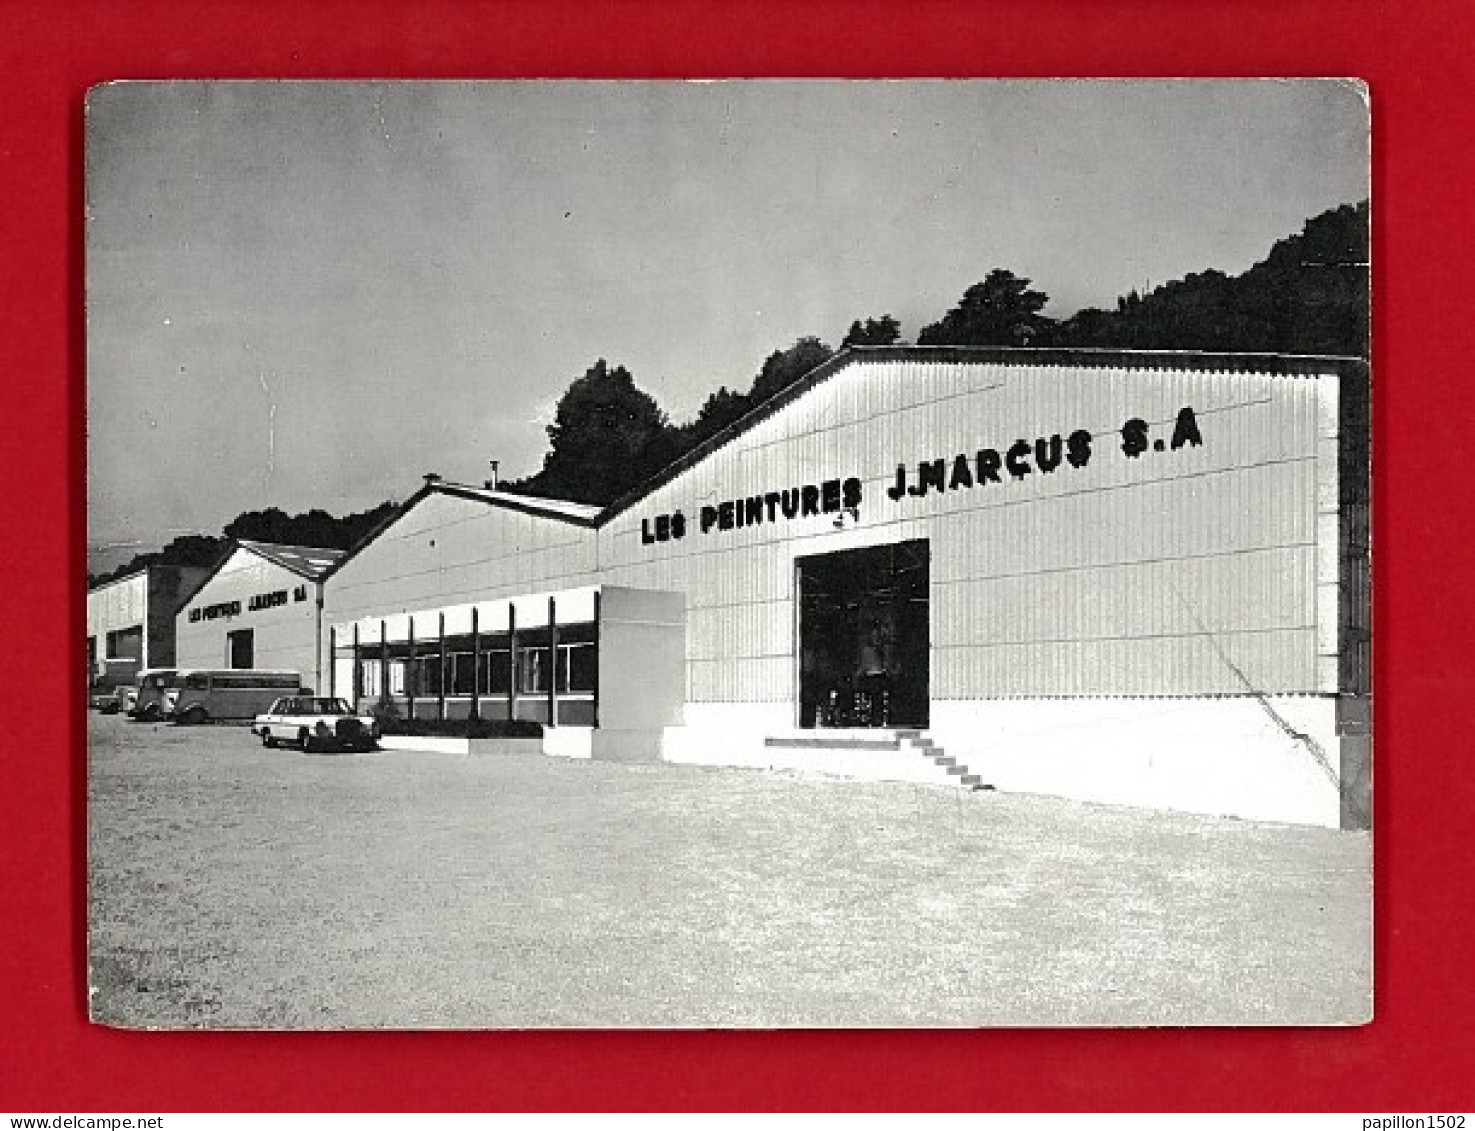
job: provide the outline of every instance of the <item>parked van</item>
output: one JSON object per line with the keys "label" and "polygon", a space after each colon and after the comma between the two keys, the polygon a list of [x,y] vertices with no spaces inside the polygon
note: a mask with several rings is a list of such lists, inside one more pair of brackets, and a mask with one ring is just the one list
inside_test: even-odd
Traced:
{"label": "parked van", "polygon": [[167,691],[177,685],[178,669],[167,668],[163,669],[147,669],[139,673],[134,687],[127,689],[129,693],[126,698],[120,693],[122,708],[129,716],[144,721],[154,721],[162,718],[165,712]]}
{"label": "parked van", "polygon": [[165,716],[178,723],[193,724],[214,721],[252,720],[258,714],[267,711],[276,699],[285,695],[310,694],[310,690],[303,686],[301,674],[295,671],[242,669],[188,669],[177,672],[176,686],[165,691]]}

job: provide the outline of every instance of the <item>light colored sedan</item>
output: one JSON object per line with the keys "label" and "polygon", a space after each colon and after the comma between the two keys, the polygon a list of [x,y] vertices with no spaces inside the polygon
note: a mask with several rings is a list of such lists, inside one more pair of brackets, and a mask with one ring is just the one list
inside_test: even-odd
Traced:
{"label": "light colored sedan", "polygon": [[256,716],[251,731],[260,737],[264,746],[273,747],[283,744],[298,744],[304,751],[337,750],[370,750],[378,748],[379,726],[372,718],[355,714],[343,699],[301,696],[279,698],[266,713]]}

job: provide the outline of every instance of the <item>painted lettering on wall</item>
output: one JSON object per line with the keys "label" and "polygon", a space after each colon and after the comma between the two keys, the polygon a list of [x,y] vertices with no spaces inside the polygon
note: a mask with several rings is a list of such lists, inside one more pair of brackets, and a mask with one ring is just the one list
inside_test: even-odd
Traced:
{"label": "painted lettering on wall", "polygon": [[[939,493],[1018,482],[1034,476],[1087,467],[1095,453],[1094,442],[1103,438],[1084,428],[1070,432],[1016,439],[1007,445],[899,464],[885,494],[893,502]],[[646,545],[680,541],[693,531],[705,535],[817,516],[848,513],[858,520],[863,498],[863,481],[855,476],[743,496],[701,506],[694,521],[678,510],[642,519],[641,542]],[[1155,427],[1137,416],[1126,421],[1119,430],[1121,453],[1134,460],[1150,453],[1176,452],[1185,447],[1200,447],[1204,443],[1193,407],[1180,408],[1169,432],[1165,422]]]}
{"label": "painted lettering on wall", "polygon": [[899,501],[908,496],[923,497],[928,493],[969,488],[1020,480],[1037,473],[1050,475],[1064,464],[1074,468],[1085,467],[1092,456],[1092,434],[1086,430],[1078,430],[1064,437],[1059,434],[1033,439],[1018,439],[1004,449],[986,448],[945,459],[922,460],[916,464],[914,481],[908,481],[912,470],[905,464],[897,466],[895,481],[886,491],[890,500]]}
{"label": "painted lettering on wall", "polygon": [[[282,589],[255,595],[249,598],[245,606],[248,611],[256,611],[285,606],[289,601],[300,602],[307,600],[308,590],[306,585],[298,585],[293,590]],[[242,601],[234,600],[190,609],[188,618],[191,623],[238,616],[242,611]]]}
{"label": "painted lettering on wall", "polygon": [[[1194,412],[1191,407],[1183,407],[1177,416],[1171,438],[1167,444],[1161,437],[1150,440],[1151,449],[1156,452],[1167,450],[1176,451],[1185,445],[1200,447],[1203,442]],[[1129,458],[1137,458],[1149,449],[1149,425],[1141,418],[1133,418],[1124,424],[1121,430],[1122,450]]]}
{"label": "painted lettering on wall", "polygon": [[[901,463],[896,470],[894,483],[887,487],[887,495],[892,501],[967,488],[1021,481],[1033,475],[1050,475],[1063,468],[1085,468],[1093,457],[1093,433],[1082,428],[1065,435],[1057,433],[1032,439],[1019,438],[1003,449],[985,448],[951,457],[918,461],[914,467]],[[1194,410],[1186,406],[1178,412],[1170,437],[1153,436],[1151,426],[1142,418],[1131,418],[1120,429],[1122,453],[1136,460],[1147,452],[1177,451],[1184,446],[1200,447],[1203,442]]]}
{"label": "painted lettering on wall", "polygon": [[241,603],[238,599],[190,609],[189,620],[193,622],[238,616],[241,611]]}
{"label": "painted lettering on wall", "polygon": [[[862,502],[863,486],[860,478],[850,477],[843,480],[839,478],[707,504],[700,508],[695,524],[698,534],[704,535],[816,516],[849,512],[857,516]],[[642,544],[676,541],[685,537],[691,525],[682,511],[674,511],[642,520],[641,534]]]}

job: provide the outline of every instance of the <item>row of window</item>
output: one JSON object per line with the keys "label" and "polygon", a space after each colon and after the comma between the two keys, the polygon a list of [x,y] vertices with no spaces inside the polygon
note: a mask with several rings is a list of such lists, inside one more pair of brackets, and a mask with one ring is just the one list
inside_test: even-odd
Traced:
{"label": "row of window", "polygon": [[[516,686],[519,694],[547,693],[552,672],[556,692],[594,692],[597,679],[597,651],[592,641],[558,645],[556,662],[552,662],[547,645],[517,648]],[[389,695],[434,698],[442,694],[442,667],[439,652],[410,659],[393,657],[386,662],[367,650],[360,655],[358,696],[371,699],[387,693],[382,686],[384,670],[387,666]],[[514,684],[510,649],[487,649],[478,656],[470,652],[455,652],[445,655],[444,692],[447,696],[507,695]]]}
{"label": "row of window", "polygon": [[[419,636],[415,641],[401,639],[385,643],[364,641],[359,644],[360,654],[366,662],[371,658],[378,659],[385,649],[391,659],[407,657],[413,652],[416,657],[439,653],[442,643],[441,638],[433,634]],[[590,621],[557,626],[559,644],[593,643],[597,638],[597,626]],[[550,634],[547,626],[528,626],[518,630],[514,641],[519,649],[531,647],[548,647]],[[482,631],[479,636],[482,653],[508,649],[513,643],[513,636],[505,631]],[[473,635],[467,634],[448,634],[443,641],[446,653],[470,653],[473,648]],[[333,640],[340,656],[350,656],[354,646],[351,632],[340,628],[333,631]]]}

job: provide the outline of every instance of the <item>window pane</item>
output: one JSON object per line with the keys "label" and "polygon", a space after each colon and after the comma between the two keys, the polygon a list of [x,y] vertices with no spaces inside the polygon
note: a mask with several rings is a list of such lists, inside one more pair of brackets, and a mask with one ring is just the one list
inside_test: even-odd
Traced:
{"label": "window pane", "polygon": [[475,691],[475,673],[473,665],[473,655],[469,653],[456,653],[451,658],[451,694],[469,696]]}
{"label": "window pane", "polygon": [[438,652],[434,655],[425,657],[420,661],[420,679],[416,693],[429,697],[439,697],[441,688],[441,661]]}
{"label": "window pane", "polygon": [[594,691],[597,677],[597,654],[594,644],[577,644],[569,647],[569,663],[568,690],[587,692]]}
{"label": "window pane", "polygon": [[547,648],[528,647],[519,649],[519,675],[520,691],[527,693],[547,691]]}
{"label": "window pane", "polygon": [[482,655],[483,674],[483,691],[489,694],[506,695],[511,688],[510,669],[510,652],[506,650],[495,650]]}

